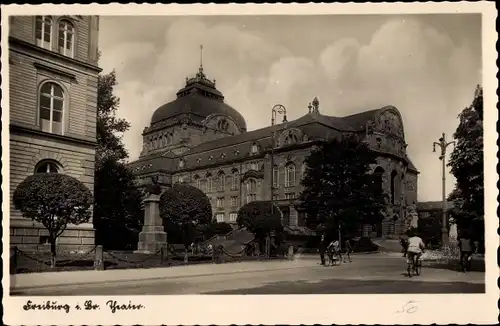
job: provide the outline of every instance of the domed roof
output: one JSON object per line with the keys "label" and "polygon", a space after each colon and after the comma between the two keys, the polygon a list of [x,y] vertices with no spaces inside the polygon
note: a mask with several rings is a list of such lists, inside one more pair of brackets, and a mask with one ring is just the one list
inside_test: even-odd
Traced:
{"label": "domed roof", "polygon": [[227,116],[233,119],[238,127],[243,131],[246,131],[246,122],[242,115],[230,106],[224,103],[224,96],[215,86],[215,81],[208,80],[203,72],[203,68],[201,65],[196,76],[190,79],[186,78],[186,84],[184,88],[180,89],[177,93],[177,98],[173,101],[160,106],[153,114],[151,120],[151,126],[161,121],[171,118],[180,114],[192,114],[198,116],[203,119],[212,114],[219,114]]}

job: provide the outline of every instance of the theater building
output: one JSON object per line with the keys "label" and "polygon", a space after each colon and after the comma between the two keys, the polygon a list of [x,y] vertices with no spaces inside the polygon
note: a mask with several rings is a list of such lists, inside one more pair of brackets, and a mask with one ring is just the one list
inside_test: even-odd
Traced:
{"label": "theater building", "polygon": [[[98,28],[99,18],[95,16],[10,16],[9,21],[9,63],[10,165],[10,199],[18,184],[31,174],[53,172],[66,174],[81,180],[93,193],[96,137],[97,97],[98,62]],[[42,250],[47,248],[48,234],[43,226],[22,217],[20,212],[15,210],[11,199],[10,204],[10,243],[19,247]],[[58,240],[58,248],[79,250],[91,247],[94,243],[94,230],[91,222],[75,226],[71,224]]]}
{"label": "theater building", "polygon": [[[304,173],[304,160],[318,142],[348,134],[356,133],[368,142],[373,150],[378,153],[378,164],[373,167],[373,173],[379,174],[385,190],[390,196],[385,221],[374,228],[367,226],[362,227],[364,235],[387,237],[398,234],[404,230],[406,206],[417,201],[417,170],[407,156],[402,117],[393,105],[344,117],[335,117],[322,114],[319,101],[315,98],[309,106],[304,105],[304,115],[295,120],[284,122],[278,121],[276,125],[248,132],[244,116],[226,103],[223,95],[216,87],[216,83],[206,77],[202,66],[193,78],[186,78],[185,86],[177,92],[175,100],[161,106],[153,113],[150,124],[143,132],[143,148],[139,158],[130,165],[140,184],[148,184],[152,176],[157,176],[165,188],[177,182],[190,184],[202,190],[211,200],[214,218],[218,221],[235,224],[239,208],[246,203],[256,200],[269,200],[273,198],[283,213],[284,223],[289,231],[299,233],[306,232],[304,213],[297,210],[298,198],[301,191],[300,181]],[[274,176],[271,188],[271,170]],[[271,154],[274,162],[271,167]]]}

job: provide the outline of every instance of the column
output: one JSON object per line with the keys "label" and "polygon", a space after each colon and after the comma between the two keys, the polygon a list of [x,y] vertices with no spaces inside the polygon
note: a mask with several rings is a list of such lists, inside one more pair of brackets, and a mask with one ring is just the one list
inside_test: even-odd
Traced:
{"label": "column", "polygon": [[148,253],[153,253],[159,250],[163,245],[167,243],[167,235],[164,231],[163,223],[162,222],[159,211],[159,195],[150,194],[144,201],[144,223],[142,231],[139,235],[138,249],[137,252]]}

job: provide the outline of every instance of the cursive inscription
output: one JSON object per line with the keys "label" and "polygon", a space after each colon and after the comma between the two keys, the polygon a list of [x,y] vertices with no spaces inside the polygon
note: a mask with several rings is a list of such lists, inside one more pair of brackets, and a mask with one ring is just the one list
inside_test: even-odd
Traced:
{"label": "cursive inscription", "polygon": [[418,306],[416,305],[417,301],[408,301],[400,308],[402,309],[397,310],[396,313],[403,313],[412,314],[418,311]]}
{"label": "cursive inscription", "polygon": [[121,304],[114,300],[110,300],[106,302],[106,306],[110,309],[112,313],[114,313],[119,310],[140,310],[144,308],[146,308],[141,304],[137,304],[139,305],[133,304],[130,300],[128,304]]}
{"label": "cursive inscription", "polygon": [[42,303],[32,303],[34,302],[30,300],[29,299],[23,307],[24,311],[35,310],[61,310],[67,312],[65,313],[69,313],[71,307],[67,304],[60,304],[59,305],[57,301],[50,301],[48,300]]}

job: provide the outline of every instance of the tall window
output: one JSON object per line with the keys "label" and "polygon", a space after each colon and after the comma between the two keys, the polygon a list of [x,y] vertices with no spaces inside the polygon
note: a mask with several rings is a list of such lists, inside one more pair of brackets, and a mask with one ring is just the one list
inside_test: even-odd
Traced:
{"label": "tall window", "polygon": [[233,196],[229,199],[231,199],[231,206],[234,207],[235,207],[239,206],[239,202],[238,198],[239,200],[238,196]]}
{"label": "tall window", "polygon": [[59,26],[58,43],[59,53],[68,56],[73,57],[74,51],[74,27],[72,23],[67,20],[62,20],[59,22]]}
{"label": "tall window", "polygon": [[224,207],[224,197],[218,197],[216,200],[216,207],[220,208]]}
{"label": "tall window", "polygon": [[57,165],[53,162],[49,161],[41,161],[43,162],[39,163],[35,169],[35,173],[59,173]]}
{"label": "tall window", "polygon": [[285,193],[285,199],[287,200],[291,200],[296,198],[296,194],[294,193]]}
{"label": "tall window", "polygon": [[289,164],[286,166],[285,179],[285,187],[291,187],[295,185],[295,167],[293,164]]}
{"label": "tall window", "polygon": [[256,200],[256,196],[257,184],[256,180],[253,179],[249,179],[247,185],[247,203],[251,202]]}
{"label": "tall window", "polygon": [[51,50],[52,44],[52,20],[51,16],[36,16],[35,31],[36,45],[46,49]]}
{"label": "tall window", "polygon": [[249,188],[247,188],[249,192],[254,192],[256,191],[257,185],[256,181],[253,179],[249,179],[247,186]]}
{"label": "tall window", "polygon": [[277,188],[279,185],[279,169],[277,165],[276,164],[273,168],[273,187]]}
{"label": "tall window", "polygon": [[57,84],[48,82],[50,83],[44,83],[40,90],[39,103],[39,108],[40,124],[42,131],[58,134],[63,134],[63,119],[64,97],[63,89]]}
{"label": "tall window", "polygon": [[225,177],[224,173],[220,173],[219,176],[219,191],[225,191]]}
{"label": "tall window", "polygon": [[212,176],[210,175],[207,176],[206,185],[206,192],[209,193],[213,191],[213,183]]}
{"label": "tall window", "polygon": [[231,186],[231,190],[238,190],[239,188],[239,178],[237,172],[233,172]]}
{"label": "tall window", "polygon": [[217,215],[216,213],[216,218],[217,222],[224,222],[224,213],[218,213]]}
{"label": "tall window", "polygon": [[230,213],[229,217],[229,221],[232,222],[236,222],[237,220],[237,213]]}

